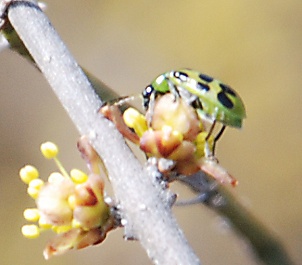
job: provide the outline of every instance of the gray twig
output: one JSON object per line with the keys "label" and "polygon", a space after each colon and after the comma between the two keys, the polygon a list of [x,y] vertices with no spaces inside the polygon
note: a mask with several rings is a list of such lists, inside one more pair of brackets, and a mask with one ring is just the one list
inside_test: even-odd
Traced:
{"label": "gray twig", "polygon": [[88,80],[63,43],[45,15],[34,1],[12,1],[8,9],[8,17],[9,21],[29,52],[71,118],[81,135],[87,135],[92,144],[103,160],[108,170],[110,178],[117,200],[120,202],[124,217],[127,221],[126,225],[133,232],[145,249],[151,259],[157,264],[199,264],[200,262],[188,244],[177,224],[169,208],[162,202],[159,187],[153,183],[148,175],[125,143],[121,136],[110,122],[102,117],[97,111],[101,105],[101,101],[92,88]]}
{"label": "gray twig", "polygon": [[219,185],[210,177],[201,171],[189,177],[184,177],[179,179],[185,184],[193,190],[198,195],[199,203],[202,203],[210,208],[225,218],[226,218],[234,229],[249,242],[253,252],[264,264],[271,265],[294,265],[291,259],[288,255],[279,239],[263,224],[240,203],[238,199],[229,192],[225,186]]}

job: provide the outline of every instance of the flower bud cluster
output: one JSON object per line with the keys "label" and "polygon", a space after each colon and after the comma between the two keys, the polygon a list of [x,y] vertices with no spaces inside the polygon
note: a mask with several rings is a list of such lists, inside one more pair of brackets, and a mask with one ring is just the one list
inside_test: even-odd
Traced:
{"label": "flower bud cluster", "polygon": [[[180,97],[176,98],[173,93],[167,93],[157,97],[153,103],[149,107],[148,111],[144,114],[131,107],[126,110],[122,115],[116,105],[107,105],[101,108],[101,112],[109,119],[114,122],[118,130],[128,139],[139,146],[142,151],[149,157],[159,158],[163,158],[174,161],[175,168],[171,169],[174,173],[189,176],[201,170],[214,178],[221,183],[227,183],[236,186],[238,182],[223,167],[219,165],[218,160],[213,156],[214,138],[212,133],[205,129],[204,123],[206,123],[197,113],[196,109]],[[173,176],[169,181],[175,179]]]}
{"label": "flower bud cluster", "polygon": [[48,243],[44,251],[44,255],[47,259],[53,255],[61,254],[67,250],[73,248],[77,249],[96,244],[104,240],[106,234],[112,227],[112,219],[110,215],[110,208],[106,203],[104,199],[104,181],[99,175],[92,172],[88,175],[77,169],[72,169],[69,175],[58,159],[58,147],[49,141],[41,145],[41,151],[44,157],[48,159],[53,159],[59,167],[60,171],[51,173],[46,182],[39,178],[39,173],[37,169],[31,165],[27,165],[20,170],[19,174],[21,178],[28,186],[27,192],[36,202],[36,208],[29,208],[24,211],[24,218],[33,224],[24,225],[22,228],[23,235],[28,238],[37,238],[41,232],[51,229],[58,235]]}
{"label": "flower bud cluster", "polygon": [[145,116],[132,108],[127,109],[123,115],[124,121],[128,127],[132,128],[139,137],[139,148],[151,157],[164,158],[170,159],[176,162],[176,171],[180,174],[190,175],[200,170],[200,161],[205,155],[205,149],[213,147],[213,138],[211,135],[207,141],[206,140],[208,133],[203,129],[203,125],[194,108],[186,103],[182,98],[175,99],[172,93],[168,93],[156,99],[153,110],[149,109]]}

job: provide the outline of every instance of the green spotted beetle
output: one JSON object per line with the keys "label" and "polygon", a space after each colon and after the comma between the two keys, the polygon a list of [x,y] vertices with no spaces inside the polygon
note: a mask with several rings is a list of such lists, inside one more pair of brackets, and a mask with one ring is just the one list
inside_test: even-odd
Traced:
{"label": "green spotted beetle", "polygon": [[155,99],[158,95],[164,94],[170,92],[174,94],[175,98],[181,97],[196,109],[198,116],[202,119],[209,120],[212,124],[207,138],[211,135],[215,126],[216,122],[220,122],[223,126],[219,132],[215,137],[214,141],[213,154],[216,141],[220,138],[226,126],[241,128],[243,119],[246,117],[246,113],[244,105],[238,94],[231,88],[229,86],[214,78],[191,69],[182,69],[180,70],[167,72],[159,76],[149,85],[145,89],[142,94],[143,98],[143,105],[146,110],[153,106]]}

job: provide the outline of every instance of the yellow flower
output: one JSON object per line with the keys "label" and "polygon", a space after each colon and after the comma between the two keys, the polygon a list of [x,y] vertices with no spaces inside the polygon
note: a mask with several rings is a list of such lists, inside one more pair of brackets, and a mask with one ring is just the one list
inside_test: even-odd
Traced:
{"label": "yellow flower", "polygon": [[107,232],[113,228],[113,218],[110,213],[110,207],[104,202],[104,181],[99,175],[92,172],[89,175],[77,169],[72,169],[69,176],[57,157],[58,151],[58,147],[50,141],[41,145],[41,151],[47,159],[54,159],[61,172],[52,172],[48,178],[48,181],[44,183],[42,179],[38,178],[39,174],[38,170],[32,166],[27,165],[21,169],[19,173],[20,177],[28,186],[28,194],[35,199],[37,208],[29,208],[24,211],[24,218],[28,221],[37,224],[27,224],[22,227],[22,234],[28,238],[37,238],[42,231],[50,229],[54,231],[57,235],[46,247],[44,254],[45,258],[49,258],[53,255],[61,254],[72,248],[80,248],[99,243],[105,239]]}

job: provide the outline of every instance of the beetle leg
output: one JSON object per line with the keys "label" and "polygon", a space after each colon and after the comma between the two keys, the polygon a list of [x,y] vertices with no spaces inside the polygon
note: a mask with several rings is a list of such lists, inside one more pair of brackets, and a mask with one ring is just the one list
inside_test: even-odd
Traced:
{"label": "beetle leg", "polygon": [[216,120],[214,120],[212,124],[208,133],[208,135],[207,135],[205,140],[208,141],[209,137],[212,135],[214,128],[216,124]]}
{"label": "beetle leg", "polygon": [[226,126],[227,125],[223,125],[218,134],[215,136],[212,150],[213,150],[212,153],[213,151],[213,156],[215,155],[215,151],[216,143],[220,138],[225,130]]}
{"label": "beetle leg", "polygon": [[148,126],[148,127],[152,127],[151,126],[154,110],[156,96],[156,92],[155,92],[151,94],[149,99],[148,108],[146,112],[146,118]]}
{"label": "beetle leg", "polygon": [[[227,125],[223,125],[222,127],[216,136],[215,136],[211,155],[213,156],[215,155],[215,151],[216,143],[220,138],[225,130],[226,126]],[[207,141],[212,134],[215,126],[216,125],[216,121],[215,119],[211,126],[207,136],[205,140]]]}
{"label": "beetle leg", "polygon": [[172,93],[174,97],[174,101],[176,102],[179,98],[180,96],[179,92],[177,88],[171,81],[167,80],[168,82],[170,92]]}
{"label": "beetle leg", "polygon": [[123,136],[131,141],[136,144],[139,144],[139,136],[130,129],[125,123],[122,113],[118,107],[119,106],[113,105],[106,105],[102,107],[101,107],[99,111],[101,113],[108,119],[112,121],[115,125],[118,130]]}

